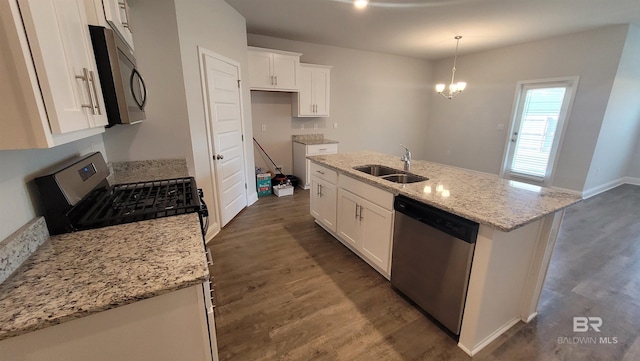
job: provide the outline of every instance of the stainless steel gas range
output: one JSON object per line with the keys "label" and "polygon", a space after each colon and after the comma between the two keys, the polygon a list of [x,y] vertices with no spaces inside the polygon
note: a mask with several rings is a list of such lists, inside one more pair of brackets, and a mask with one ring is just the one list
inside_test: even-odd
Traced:
{"label": "stainless steel gas range", "polygon": [[208,215],[207,209],[202,197],[202,191],[198,189],[193,177],[176,178],[110,185],[107,180],[109,170],[101,154],[96,152],[65,164],[49,174],[35,179],[43,205],[47,227],[52,235],[171,216],[190,213],[199,213],[204,236]]}

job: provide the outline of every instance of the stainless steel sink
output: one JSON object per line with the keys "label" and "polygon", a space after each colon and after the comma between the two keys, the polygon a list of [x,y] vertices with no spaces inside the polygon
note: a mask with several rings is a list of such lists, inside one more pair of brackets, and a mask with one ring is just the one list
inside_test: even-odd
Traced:
{"label": "stainless steel sink", "polygon": [[404,174],[404,171],[385,166],[381,165],[366,165],[362,166],[354,167],[353,169],[375,176],[382,176],[396,174]]}
{"label": "stainless steel sink", "polygon": [[353,169],[368,174],[378,177],[388,181],[397,183],[404,184],[419,182],[428,180],[428,178],[411,173],[401,170],[382,165],[373,164],[375,165],[368,165],[353,167]]}
{"label": "stainless steel sink", "polygon": [[392,182],[404,184],[411,183],[419,182],[428,180],[428,178],[424,177],[414,174],[409,173],[405,173],[403,174],[394,174],[383,176],[381,178]]}

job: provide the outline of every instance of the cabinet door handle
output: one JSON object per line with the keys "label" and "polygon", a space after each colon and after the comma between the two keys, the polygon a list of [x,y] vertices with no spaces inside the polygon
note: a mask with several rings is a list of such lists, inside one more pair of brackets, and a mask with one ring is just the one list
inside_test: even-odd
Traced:
{"label": "cabinet door handle", "polygon": [[320,184],[319,183],[319,188],[320,192],[319,196],[321,197],[323,196],[322,189],[323,191],[323,186]]}
{"label": "cabinet door handle", "polygon": [[92,90],[93,98],[95,101],[95,103],[92,102],[98,115],[102,115],[102,112],[100,108],[97,89],[95,82],[95,75],[94,71],[89,71],[89,82],[90,80]]}
{"label": "cabinet door handle", "polygon": [[207,262],[209,265],[213,265],[213,260],[210,249],[208,246],[206,249],[206,256]]}
{"label": "cabinet door handle", "polygon": [[358,219],[358,210],[359,206],[360,205],[356,204],[355,211],[355,219]]}
{"label": "cabinet door handle", "polygon": [[95,115],[95,107],[93,103],[93,97],[92,93],[91,86],[89,83],[89,71],[87,68],[83,68],[83,75],[76,75],[75,78],[83,80],[85,84],[87,95],[89,99],[89,104],[81,104],[82,109],[83,108],[87,108],[91,109],[91,113]]}
{"label": "cabinet door handle", "polygon": [[359,220],[362,221],[363,219],[363,206],[360,205]]}
{"label": "cabinet door handle", "polygon": [[118,6],[119,4],[120,9],[124,10],[125,16],[125,21],[120,20],[124,28],[128,29],[131,33],[131,31],[129,23],[129,18],[128,7],[126,1],[118,1]]}
{"label": "cabinet door handle", "polygon": [[278,86],[278,78],[276,74],[275,79],[275,85]]}
{"label": "cabinet door handle", "polygon": [[325,173],[323,171],[317,170],[317,173],[324,175]]}

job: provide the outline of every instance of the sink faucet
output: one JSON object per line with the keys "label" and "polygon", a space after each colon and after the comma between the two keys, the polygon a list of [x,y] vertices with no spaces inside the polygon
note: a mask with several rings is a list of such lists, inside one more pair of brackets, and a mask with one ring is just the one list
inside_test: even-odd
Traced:
{"label": "sink faucet", "polygon": [[405,150],[405,153],[401,158],[400,160],[404,162],[404,171],[410,171],[411,163],[411,153],[409,149],[403,145],[401,143],[401,148],[402,146]]}

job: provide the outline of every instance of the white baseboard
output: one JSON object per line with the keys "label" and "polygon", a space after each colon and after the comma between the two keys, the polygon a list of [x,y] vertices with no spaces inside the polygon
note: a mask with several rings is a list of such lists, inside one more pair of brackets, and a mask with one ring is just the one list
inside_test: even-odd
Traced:
{"label": "white baseboard", "polygon": [[606,183],[586,190],[583,190],[582,195],[583,198],[586,199],[614,188],[625,183],[626,176]]}
{"label": "white baseboard", "polygon": [[536,312],[534,312],[525,319],[521,320],[525,323],[529,323],[530,322],[537,317],[538,313]]}
{"label": "white baseboard", "polygon": [[466,353],[470,356],[474,356],[485,347],[496,339],[516,324],[522,320],[518,317],[517,317],[509,321],[490,335],[470,349],[458,342],[458,347],[462,349]]}
{"label": "white baseboard", "polygon": [[623,179],[625,184],[629,184],[636,185],[640,186],[640,178],[632,177],[624,177]]}
{"label": "white baseboard", "polygon": [[251,192],[253,193],[249,193],[247,197],[247,205],[249,206],[257,202],[258,198],[257,192]]}

